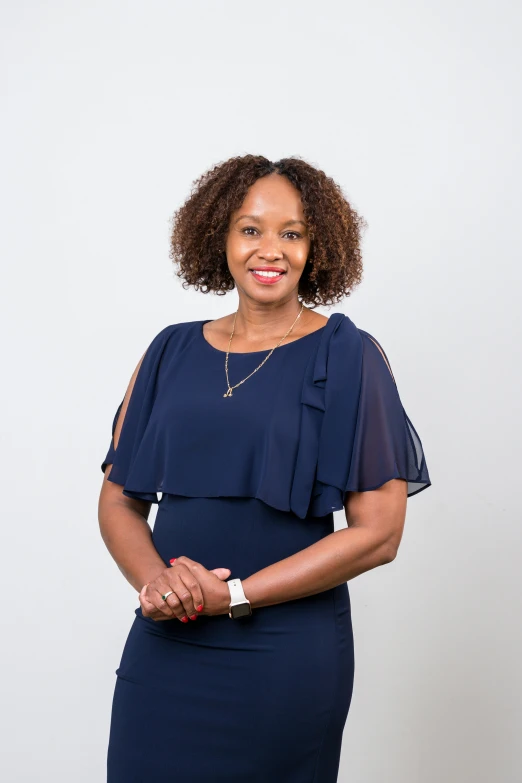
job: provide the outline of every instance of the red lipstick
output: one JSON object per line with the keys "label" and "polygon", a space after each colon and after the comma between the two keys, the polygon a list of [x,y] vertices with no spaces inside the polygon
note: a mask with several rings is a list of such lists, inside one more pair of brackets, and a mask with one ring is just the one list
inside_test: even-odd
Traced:
{"label": "red lipstick", "polygon": [[[266,266],[257,266],[249,270],[256,281],[262,284],[274,284],[283,278],[286,272],[280,268],[273,266]],[[264,273],[270,273],[268,274],[262,274]]]}

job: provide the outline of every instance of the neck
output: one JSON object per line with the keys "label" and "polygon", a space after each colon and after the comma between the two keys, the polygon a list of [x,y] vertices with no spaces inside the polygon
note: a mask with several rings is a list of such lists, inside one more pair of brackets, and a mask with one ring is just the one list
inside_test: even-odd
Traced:
{"label": "neck", "polygon": [[[302,324],[308,312],[296,298],[283,304],[265,305],[246,303],[240,301],[235,318],[234,333],[249,338],[269,338],[273,336],[281,336],[291,327],[295,320],[299,316],[297,323]],[[234,323],[234,313],[231,317],[231,330]]]}

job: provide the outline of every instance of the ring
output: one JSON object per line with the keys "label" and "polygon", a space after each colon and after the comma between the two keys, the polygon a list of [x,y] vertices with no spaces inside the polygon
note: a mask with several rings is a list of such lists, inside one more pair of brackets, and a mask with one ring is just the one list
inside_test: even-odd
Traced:
{"label": "ring", "polygon": [[172,591],[167,592],[166,594],[161,596],[161,597],[165,602],[167,598],[167,597],[175,591],[170,590]]}

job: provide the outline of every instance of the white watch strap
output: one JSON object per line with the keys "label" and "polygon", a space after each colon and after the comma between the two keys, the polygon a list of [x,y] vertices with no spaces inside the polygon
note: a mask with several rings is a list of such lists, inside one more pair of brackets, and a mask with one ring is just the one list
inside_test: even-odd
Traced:
{"label": "white watch strap", "polygon": [[244,592],[240,578],[226,580],[229,587],[231,599],[231,604],[248,602]]}

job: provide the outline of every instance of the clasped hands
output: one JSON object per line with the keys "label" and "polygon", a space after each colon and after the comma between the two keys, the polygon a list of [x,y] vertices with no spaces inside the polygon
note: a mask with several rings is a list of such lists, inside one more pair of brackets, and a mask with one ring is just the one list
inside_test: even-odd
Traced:
{"label": "clasped hands", "polygon": [[[230,601],[230,592],[226,581],[232,572],[227,568],[207,569],[201,564],[185,556],[171,559],[171,565],[160,572],[157,577],[143,586],[139,594],[139,599],[143,615],[157,621],[176,619],[186,623],[189,619],[196,620],[199,614],[212,615],[228,614]],[[170,593],[164,601],[161,596]]]}

